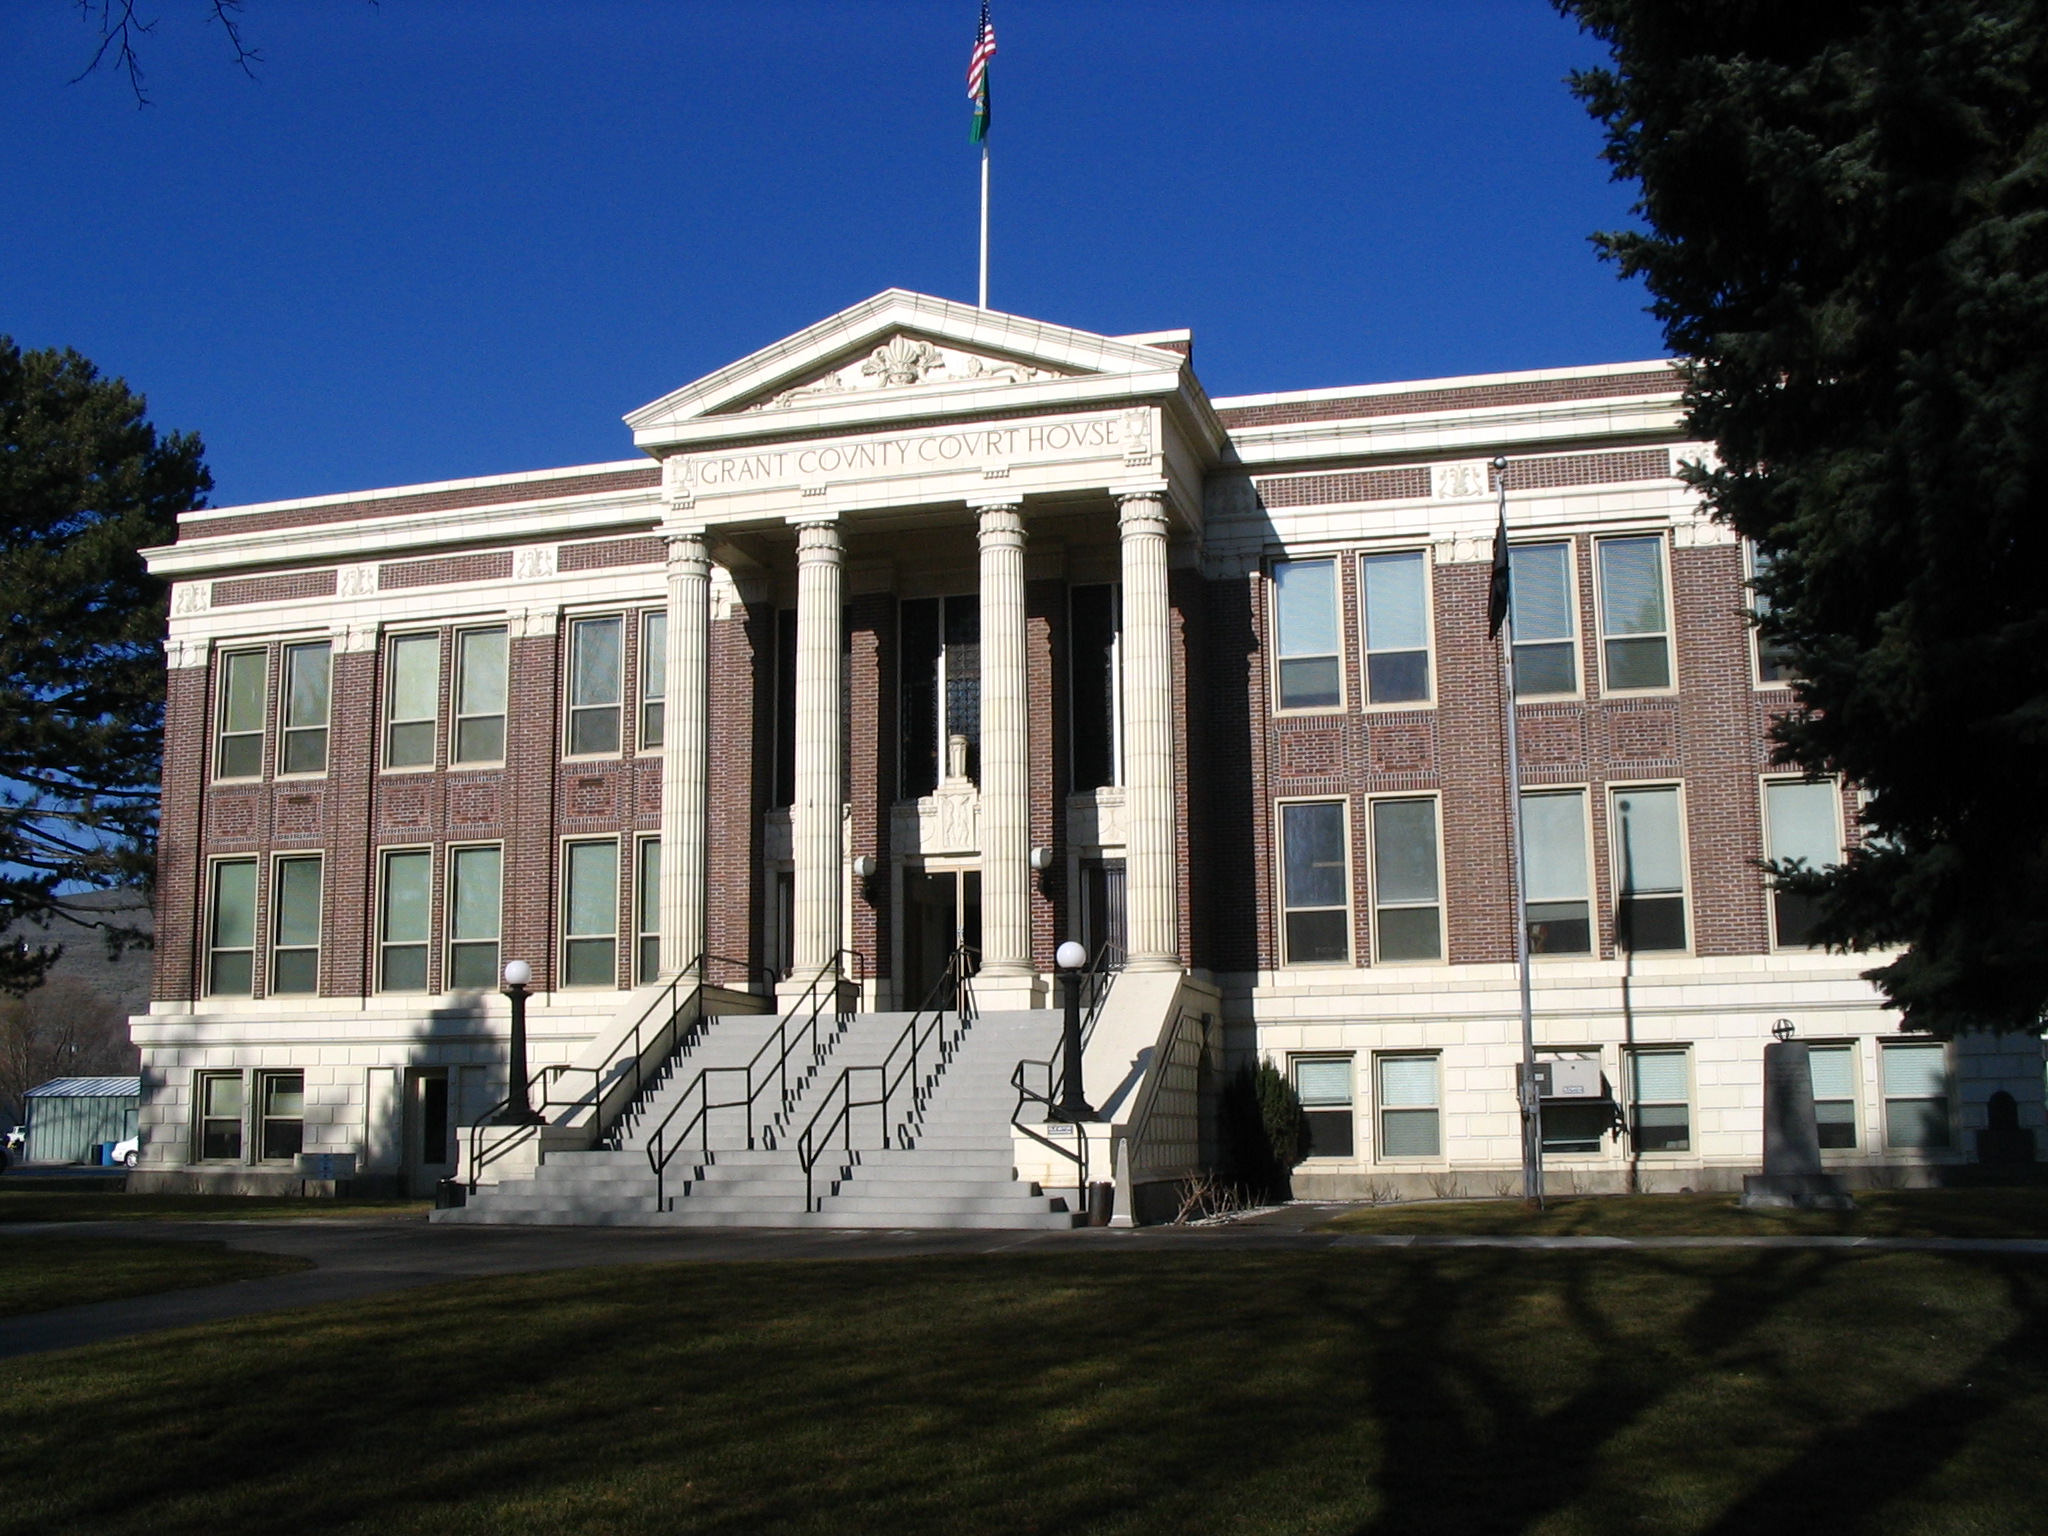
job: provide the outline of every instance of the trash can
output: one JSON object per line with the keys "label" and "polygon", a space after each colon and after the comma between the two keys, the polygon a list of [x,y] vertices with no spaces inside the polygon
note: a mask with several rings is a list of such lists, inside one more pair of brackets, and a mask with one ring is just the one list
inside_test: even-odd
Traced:
{"label": "trash can", "polygon": [[1109,1227],[1114,1212],[1115,1194],[1115,1184],[1106,1181],[1089,1184],[1087,1222],[1090,1227]]}

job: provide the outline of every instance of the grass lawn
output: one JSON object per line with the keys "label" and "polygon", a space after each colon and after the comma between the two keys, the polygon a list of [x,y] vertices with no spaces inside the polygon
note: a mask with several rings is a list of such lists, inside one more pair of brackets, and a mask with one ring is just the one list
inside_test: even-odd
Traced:
{"label": "grass lawn", "polygon": [[1540,1212],[1517,1200],[1447,1201],[1365,1208],[1331,1219],[1332,1228],[1359,1233],[1431,1235],[1590,1235],[1619,1236],[1834,1235],[1981,1238],[2048,1238],[2048,1188],[1855,1192],[1857,1211],[1743,1211],[1734,1194],[1564,1197],[1550,1200]]}
{"label": "grass lawn", "polygon": [[2008,1533],[2048,1528],[2048,1263],[1932,1255],[1789,1251],[1645,1253],[1302,1250],[648,1266],[476,1281],[0,1365],[9,1432],[0,1438],[0,1533],[590,1533],[1045,1533],[1545,1533]]}
{"label": "grass lawn", "polygon": [[23,1222],[125,1220],[223,1220],[335,1218],[423,1218],[431,1203],[418,1200],[351,1198],[317,1199],[195,1194],[143,1194],[58,1190],[14,1190],[0,1187],[0,1224]]}
{"label": "grass lawn", "polygon": [[231,1251],[224,1244],[211,1242],[149,1242],[118,1238],[74,1238],[39,1236],[11,1236],[0,1242],[0,1316],[11,1316],[82,1304],[261,1277],[310,1267],[306,1261],[277,1255]]}

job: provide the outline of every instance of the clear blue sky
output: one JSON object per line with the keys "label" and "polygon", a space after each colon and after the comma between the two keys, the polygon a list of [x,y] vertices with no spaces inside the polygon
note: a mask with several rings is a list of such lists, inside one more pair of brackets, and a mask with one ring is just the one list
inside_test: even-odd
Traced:
{"label": "clear blue sky", "polygon": [[[621,413],[889,285],[973,301],[977,169],[963,84],[976,0],[381,0],[246,0],[246,37],[266,55],[254,84],[235,71],[201,0],[142,0],[159,25],[142,43],[153,105],[141,111],[110,72],[70,85],[96,40],[70,0],[10,0],[0,32],[0,329],[25,346],[72,345],[147,394],[157,423],[201,432],[224,504],[632,456]],[[1641,293],[1595,259],[1587,234],[1626,221],[1629,191],[1608,181],[1596,130],[1561,81],[1599,51],[1540,0],[996,0],[993,305],[1104,333],[1192,326],[1199,374],[1214,395],[1642,358],[1662,350]]]}

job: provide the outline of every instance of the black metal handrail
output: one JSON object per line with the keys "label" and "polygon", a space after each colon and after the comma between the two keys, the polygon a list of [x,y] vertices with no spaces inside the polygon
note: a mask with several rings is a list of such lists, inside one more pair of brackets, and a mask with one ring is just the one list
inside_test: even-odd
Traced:
{"label": "black metal handrail", "polygon": [[[1064,1032],[1048,1061],[1022,1060],[1013,1071],[1011,1083],[1020,1096],[1011,1122],[1016,1130],[1077,1165],[1078,1183],[1086,1185],[1088,1174],[1088,1138],[1077,1130],[1069,1146],[1038,1131],[1025,1117],[1028,1108],[1035,1103],[1044,1111],[1038,1123],[1064,1123],[1066,1118],[1057,1105],[1056,1088],[1062,1080],[1065,1044]],[[1082,998],[1082,1040],[1084,1051],[1116,978],[1125,965],[1123,949],[1105,941],[1081,976]],[[1041,1092],[1026,1081],[1031,1068],[1043,1069],[1045,1088]]]}
{"label": "black metal handrail", "polygon": [[[794,1106],[796,1094],[829,1054],[830,1044],[820,1036],[819,1020],[829,1002],[839,1030],[850,1015],[842,1006],[844,988],[850,980],[858,989],[866,980],[866,958],[856,951],[837,952],[818,972],[745,1066],[702,1068],[647,1139],[646,1154],[656,1180],[656,1211],[667,1210],[666,1168],[677,1152],[686,1148],[694,1131],[700,1150],[709,1150],[710,1117],[715,1111],[743,1109],[746,1117],[746,1146],[751,1151]],[[765,1125],[757,1117],[757,1103],[772,1084],[777,1090],[779,1105]],[[739,1076],[738,1098],[711,1099],[713,1079],[727,1080]],[[791,1087],[790,1060],[801,1046],[811,1058]],[[678,1127],[675,1121],[694,1103],[695,1109]]]}
{"label": "black metal handrail", "polygon": [[[814,1168],[839,1132],[842,1150],[853,1151],[853,1116],[856,1109],[879,1109],[878,1146],[908,1145],[910,1121],[924,1108],[939,1071],[950,1062],[976,1015],[970,982],[977,965],[975,953],[963,946],[954,950],[942,975],[878,1065],[851,1065],[842,1069],[798,1139],[798,1154],[806,1178],[806,1212],[820,1208],[814,1189]],[[874,1078],[874,1098],[853,1098],[855,1081]],[[900,1124],[891,1113],[908,1080],[906,1108]],[[939,1033],[949,1010],[956,1016],[956,1027],[949,1035]],[[921,1066],[933,1063],[932,1082],[927,1083]]]}
{"label": "black metal handrail", "polygon": [[[741,968],[751,981],[757,974],[772,983],[773,971],[742,960],[702,952],[676,974],[646,1008],[606,1063],[593,1067],[553,1064],[536,1068],[528,1078],[527,1101],[545,1120],[590,1105],[597,1125],[595,1140],[614,1135],[643,1094],[662,1080],[668,1065],[703,1024],[703,995],[712,963]],[[468,1127],[470,1144],[466,1183],[469,1193],[475,1194],[478,1170],[524,1143],[529,1137],[504,1138],[487,1156],[481,1149],[482,1134],[513,1099],[509,1093]],[[589,1077],[587,1090],[566,1098],[559,1096],[562,1080],[575,1074]],[[661,1063],[651,1074],[645,1065],[651,1056]],[[649,1028],[658,1016],[660,1025]]]}

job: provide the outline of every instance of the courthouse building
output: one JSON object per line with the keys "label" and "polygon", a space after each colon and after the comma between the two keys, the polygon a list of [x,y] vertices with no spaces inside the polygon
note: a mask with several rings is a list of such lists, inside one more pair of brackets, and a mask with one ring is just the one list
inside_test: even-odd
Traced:
{"label": "courthouse building", "polygon": [[[354,1154],[358,1180],[425,1190],[458,1170],[481,1187],[584,1153],[639,1176],[616,1100],[545,1110],[556,1125],[491,1175],[470,1132],[507,1094],[506,961],[530,963],[532,1060],[615,1077],[696,980],[707,981],[691,1050],[756,1039],[837,964],[843,1016],[754,1149],[784,1155],[833,1076],[857,1061],[863,1018],[917,1009],[963,944],[978,958],[974,1004],[1044,1058],[1057,1035],[1054,949],[1069,937],[1122,960],[1085,1052],[1091,1124],[1013,1127],[1004,1045],[958,1114],[992,1119],[1019,1187],[1081,1181],[1063,1135],[1144,1214],[1212,1155],[1215,1084],[1256,1054],[1291,1075],[1315,1135],[1295,1187],[1308,1195],[1508,1191],[1517,1177],[1520,1030],[1499,649],[1486,628],[1499,459],[1504,457],[1536,1045],[1578,1092],[1543,1107],[1551,1187],[1727,1188],[1760,1165],[1761,1047],[1783,1019],[1810,1045],[1824,1155],[1856,1180],[1905,1181],[1972,1158],[1995,1092],[2041,1125],[2039,1042],[1940,1044],[1907,1035],[1848,958],[1808,946],[1808,914],[1759,868],[1769,856],[1830,863],[1858,836],[1854,789],[1774,767],[1766,737],[1788,679],[1750,627],[1745,549],[1680,482],[1679,379],[1666,361],[1210,399],[1186,331],[1110,337],[891,290],[633,411],[629,460],[193,512],[149,564],[173,584],[155,999],[133,1028],[144,1058],[140,1185],[260,1189],[290,1182],[301,1150]],[[681,1220],[717,1152],[713,1136],[644,1208]]]}

